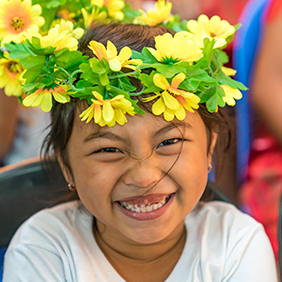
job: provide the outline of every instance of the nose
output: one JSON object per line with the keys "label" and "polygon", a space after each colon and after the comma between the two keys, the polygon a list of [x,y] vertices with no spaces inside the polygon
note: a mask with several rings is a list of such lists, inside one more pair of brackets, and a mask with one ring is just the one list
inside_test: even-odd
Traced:
{"label": "nose", "polygon": [[153,154],[148,158],[144,160],[131,159],[131,163],[129,164],[129,168],[123,176],[123,182],[127,185],[135,186],[137,188],[145,188],[149,189],[153,187],[155,185],[162,179],[163,175],[162,171],[160,167],[160,162],[158,158],[158,157]]}

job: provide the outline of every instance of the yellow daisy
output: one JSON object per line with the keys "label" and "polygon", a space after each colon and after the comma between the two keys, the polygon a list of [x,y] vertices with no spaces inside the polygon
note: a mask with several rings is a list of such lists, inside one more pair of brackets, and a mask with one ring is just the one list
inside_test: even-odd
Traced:
{"label": "yellow daisy", "polygon": [[52,89],[39,89],[33,93],[27,96],[26,97],[23,101],[23,105],[27,107],[31,107],[29,106],[36,107],[40,105],[43,112],[48,112],[51,110],[52,106],[52,96],[57,102],[62,103],[66,103],[70,101],[70,97],[68,94],[66,89],[60,86],[59,86]]}
{"label": "yellow daisy", "polygon": [[110,41],[107,42],[107,48],[101,43],[96,41],[92,41],[89,43],[89,47],[97,57],[100,61],[104,58],[108,61],[110,66],[111,70],[116,71],[120,71],[122,67],[125,67],[132,68],[131,64],[132,65],[138,65],[142,63],[142,61],[140,60],[130,60],[131,56],[132,56],[132,52],[130,48],[126,46],[121,49],[119,54],[118,56],[117,50],[114,44]]}
{"label": "yellow daisy", "polygon": [[242,94],[239,89],[235,89],[227,85],[220,85],[220,87],[224,90],[225,94],[225,97],[223,97],[223,101],[227,103],[228,105],[233,106],[236,104],[235,98],[237,100],[238,100],[242,98]]}
{"label": "yellow daisy", "polygon": [[102,21],[107,18],[107,13],[104,11],[100,11],[100,9],[98,8],[93,7],[92,12],[90,15],[84,8],[81,10],[83,15],[84,23],[85,28],[88,28],[94,20],[95,21]]}
{"label": "yellow daisy", "polygon": [[124,7],[125,4],[123,0],[104,0],[104,5],[108,8],[108,12],[109,16],[117,20],[123,20],[124,16],[123,12],[121,11]]}
{"label": "yellow daisy", "polygon": [[175,76],[172,80],[171,85],[167,80],[162,74],[158,73],[154,75],[153,80],[155,85],[164,90],[162,93],[158,93],[154,96],[144,99],[144,102],[148,102],[154,99],[159,97],[159,99],[154,103],[152,107],[152,111],[155,115],[159,115],[163,113],[165,120],[170,121],[174,119],[174,115],[178,120],[182,120],[186,117],[185,109],[191,112],[194,112],[193,108],[196,109],[199,107],[198,104],[200,102],[200,98],[196,95],[177,88],[186,77],[184,73],[180,73]]}
{"label": "yellow daisy", "polygon": [[210,20],[206,15],[199,15],[197,22],[196,20],[192,20],[188,21],[187,26],[188,30],[193,33],[195,34],[199,34],[203,29],[209,37],[217,39],[222,38],[220,39],[225,39],[234,34],[235,30],[235,27],[231,25],[225,20],[221,20],[221,18],[217,16],[213,16]]}
{"label": "yellow daisy", "polygon": [[162,35],[156,36],[155,41],[156,42],[155,47],[156,49],[152,48],[148,48],[152,55],[160,62],[168,64],[174,64],[182,61],[193,62],[198,60],[203,57],[202,51],[197,45],[180,34],[176,34],[174,37],[169,33]]}
{"label": "yellow daisy", "polygon": [[12,42],[18,43],[22,41],[21,33],[29,29],[34,31],[38,31],[40,26],[44,25],[44,18],[40,16],[42,11],[41,6],[37,4],[32,6],[31,0],[1,0],[0,19],[0,41],[2,40],[1,44],[2,46],[6,43]]}
{"label": "yellow daisy", "polygon": [[215,42],[213,46],[213,49],[220,48],[226,45],[227,42],[226,41],[224,38],[220,38],[214,39],[209,36],[206,32],[205,30],[202,30],[195,34],[190,32],[184,31],[182,31],[176,34],[178,36],[183,36],[189,40],[190,40],[196,44],[199,48],[204,48],[204,39],[207,38],[211,41],[211,40],[215,40]]}
{"label": "yellow daisy", "polygon": [[57,51],[64,48],[68,48],[71,52],[77,50],[78,42],[79,41],[75,38],[81,36],[83,31],[80,30],[82,29],[77,29],[73,30],[73,26],[71,29],[70,25],[74,25],[70,22],[66,22],[63,20],[61,20],[61,23],[50,29],[47,35],[43,36],[39,33],[32,30],[27,30],[27,31],[23,33],[23,37],[30,40],[33,38],[31,37],[36,37],[40,39],[41,48],[49,47],[49,46],[57,48],[54,50]]}
{"label": "yellow daisy", "polygon": [[59,32],[60,33],[66,31],[68,32],[68,34],[76,39],[80,39],[83,35],[84,34],[84,30],[82,28],[78,28],[74,29],[74,26],[72,22],[71,21],[67,21],[62,19],[59,24],[56,24],[55,27]]}
{"label": "yellow daisy", "polygon": [[228,76],[234,76],[235,75],[237,71],[231,68],[223,67],[221,68],[224,74]]}
{"label": "yellow daisy", "polygon": [[121,11],[124,7],[125,3],[124,4],[124,0],[91,0],[91,4],[97,6],[97,7],[102,8],[103,6],[107,7],[109,16],[112,18],[119,20],[123,20],[124,16],[123,12]]}
{"label": "yellow daisy", "polygon": [[20,65],[19,60],[10,59],[7,51],[4,54],[5,58],[0,59],[0,88],[4,88],[4,91],[6,95],[11,96],[17,96],[17,97],[21,96],[22,92],[22,87],[21,85],[23,81],[22,76],[22,75],[24,71],[23,67]]}
{"label": "yellow daisy", "polygon": [[92,104],[84,111],[79,115],[82,121],[86,120],[87,124],[94,117],[94,122],[102,126],[106,125],[110,127],[114,126],[117,123],[121,125],[125,124],[127,121],[125,114],[129,114],[133,116],[135,114],[134,109],[130,101],[124,98],[124,95],[119,95],[111,99],[104,99],[102,95],[96,91],[92,92],[96,99],[91,99]]}
{"label": "yellow daisy", "polygon": [[156,4],[156,9],[150,9],[146,14],[143,10],[141,16],[137,18],[135,22],[138,23],[145,23],[146,25],[153,26],[157,25],[161,23],[162,23],[170,18],[170,15],[172,7],[172,3],[171,3],[167,0],[159,0]]}

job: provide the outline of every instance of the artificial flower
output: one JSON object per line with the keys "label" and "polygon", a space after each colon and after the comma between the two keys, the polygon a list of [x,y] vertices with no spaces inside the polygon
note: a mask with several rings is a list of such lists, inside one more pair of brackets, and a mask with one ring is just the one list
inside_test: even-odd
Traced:
{"label": "artificial flower", "polygon": [[58,31],[60,33],[66,31],[68,32],[68,34],[76,39],[80,39],[83,35],[84,31],[82,28],[78,28],[74,29],[74,26],[72,22],[71,21],[67,21],[62,19],[59,24],[56,24],[55,27]]}
{"label": "artificial flower", "polygon": [[238,100],[242,98],[242,94],[239,89],[235,89],[227,85],[220,85],[220,87],[224,90],[225,96],[223,97],[223,101],[227,103],[228,105],[233,106],[236,104],[236,103],[235,99]]}
{"label": "artificial flower", "polygon": [[121,11],[124,7],[124,4],[125,6],[124,0],[91,0],[91,4],[94,5],[95,5],[100,8],[104,7],[103,6],[107,7],[109,16],[117,20],[123,20],[124,16],[123,12]]}
{"label": "artificial flower", "polygon": [[198,104],[200,102],[200,98],[196,95],[183,90],[179,89],[178,88],[180,84],[186,77],[184,73],[180,73],[175,76],[172,80],[171,85],[167,80],[162,74],[158,73],[154,75],[153,80],[155,85],[164,90],[162,93],[156,93],[156,95],[144,99],[144,102],[148,102],[158,97],[158,100],[152,105],[152,111],[155,115],[159,115],[163,113],[165,120],[169,121],[173,120],[175,115],[178,120],[182,120],[186,117],[185,109],[191,112],[194,112],[193,108],[196,109],[199,107]]}
{"label": "artificial flower", "polygon": [[31,0],[1,0],[0,19],[0,42],[2,39],[1,46],[12,41],[19,44],[22,40],[21,34],[28,29],[35,31],[38,31],[40,26],[44,25],[44,18],[40,16],[42,11],[41,6],[37,4],[32,6]]}
{"label": "artificial flower", "polygon": [[213,16],[210,20],[206,15],[199,15],[197,22],[196,20],[192,20],[188,21],[187,26],[188,30],[193,33],[195,34],[199,34],[203,29],[209,37],[217,39],[222,38],[220,39],[225,39],[234,34],[235,30],[235,27],[231,25],[225,20],[221,20],[221,18],[217,16]]}
{"label": "artificial flower", "polygon": [[156,9],[150,9],[146,14],[144,11],[140,11],[142,12],[142,15],[135,20],[135,23],[145,23],[146,25],[153,26],[157,25],[164,22],[170,18],[170,15],[172,7],[172,3],[168,2],[170,1],[163,0],[159,0],[156,4]]}
{"label": "artificial flower", "polygon": [[131,56],[132,56],[132,52],[130,48],[126,46],[121,49],[119,54],[118,56],[117,49],[114,44],[110,41],[107,42],[107,48],[101,43],[96,41],[92,41],[89,43],[89,47],[97,57],[101,61],[104,57],[109,63],[110,69],[116,72],[121,70],[122,67],[132,68],[133,66],[131,65],[137,65],[142,63],[142,61],[140,60],[130,60]]}
{"label": "artificial flower", "polygon": [[106,125],[110,127],[114,126],[117,123],[121,125],[125,124],[127,121],[125,114],[127,113],[133,116],[135,114],[134,109],[130,101],[124,98],[124,95],[118,95],[111,99],[105,99],[101,94],[94,90],[92,93],[96,99],[91,99],[92,105],[80,114],[80,117],[82,121],[86,120],[87,124],[94,117],[94,122],[102,126]]}
{"label": "artificial flower", "polygon": [[84,24],[85,28],[88,28],[94,20],[95,21],[102,21],[107,18],[107,14],[106,11],[100,11],[100,9],[95,7],[94,6],[90,15],[84,8],[81,9],[84,21]]}
{"label": "artificial flower", "polygon": [[235,75],[237,71],[231,68],[223,67],[222,65],[222,68],[221,68],[224,74],[228,76],[234,76]]}
{"label": "artificial flower", "polygon": [[56,48],[55,51],[57,51],[64,48],[68,48],[71,52],[77,50],[78,42],[78,40],[73,36],[77,36],[81,34],[79,30],[78,32],[76,31],[80,29],[71,30],[69,24],[67,23],[63,20],[61,20],[61,23],[50,29],[47,35],[43,36],[39,33],[31,30],[27,30],[27,31],[23,33],[23,37],[30,40],[31,42],[32,37],[36,37],[40,39],[40,42],[41,48],[49,47],[50,46]]}
{"label": "artificial flower", "polygon": [[22,76],[22,75],[24,71],[23,67],[20,65],[19,60],[11,59],[9,57],[8,52],[4,52],[4,58],[0,59],[0,88],[4,88],[4,91],[7,96],[17,96],[17,97],[21,96],[22,92],[22,87],[21,85],[23,81]]}
{"label": "artificial flower", "polygon": [[123,0],[104,0],[104,5],[107,7],[109,16],[117,20],[123,20],[124,16],[123,12],[121,11],[124,7],[125,4]]}
{"label": "artificial flower", "polygon": [[68,102],[70,101],[70,97],[67,92],[67,91],[64,87],[60,86],[55,86],[55,87],[48,89],[47,88],[43,89],[39,89],[37,90],[33,93],[27,96],[26,97],[23,101],[23,105],[27,107],[31,107],[29,106],[36,107],[40,105],[43,112],[48,112],[51,110],[52,106],[52,97],[58,102],[63,104]]}
{"label": "artificial flower", "polygon": [[204,48],[204,42],[205,38],[207,38],[210,40],[208,41],[215,40],[213,47],[213,49],[215,49],[220,48],[225,46],[227,42],[226,41],[224,38],[219,38],[215,39],[210,37],[206,32],[205,30],[202,30],[195,34],[190,32],[184,31],[182,31],[176,34],[178,36],[183,36],[189,40],[190,40],[196,44],[199,48]]}
{"label": "artificial flower", "polygon": [[60,10],[57,15],[57,16],[59,19],[63,19],[65,20],[74,22],[75,21],[74,19],[76,15],[74,14],[76,13],[73,13],[65,9],[61,10]]}
{"label": "artificial flower", "polygon": [[173,37],[170,33],[165,33],[164,35],[160,35],[155,37],[155,43],[156,41],[155,47],[156,49],[152,48],[148,48],[152,55],[160,62],[167,64],[174,64],[182,61],[193,62],[198,60],[203,57],[202,50],[194,43],[186,38],[182,35],[177,34]]}

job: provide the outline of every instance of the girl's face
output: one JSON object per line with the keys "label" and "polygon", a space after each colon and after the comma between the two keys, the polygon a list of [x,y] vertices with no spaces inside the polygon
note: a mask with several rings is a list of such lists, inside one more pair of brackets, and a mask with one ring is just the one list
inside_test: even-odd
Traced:
{"label": "girl's face", "polygon": [[[86,207],[96,218],[98,227],[102,228],[106,235],[125,240],[130,240],[143,244],[149,244],[158,242],[183,229],[183,222],[188,213],[193,209],[199,200],[205,188],[207,180],[208,166],[211,161],[211,154],[207,150],[207,135],[203,121],[197,112],[191,113],[187,112],[186,120],[169,122],[150,114],[128,117],[128,123],[122,126],[106,127],[102,128],[92,122],[88,124],[80,120],[77,114],[71,136],[67,146],[69,161],[73,177],[65,171],[66,180],[74,185],[82,202]],[[216,140],[216,135],[212,134],[212,149]]]}

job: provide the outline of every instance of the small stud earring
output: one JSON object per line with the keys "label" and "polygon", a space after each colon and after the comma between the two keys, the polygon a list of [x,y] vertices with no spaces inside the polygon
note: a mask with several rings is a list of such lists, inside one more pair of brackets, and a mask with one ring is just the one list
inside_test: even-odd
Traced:
{"label": "small stud earring", "polygon": [[212,169],[212,164],[210,162],[208,165],[208,174]]}
{"label": "small stud earring", "polygon": [[73,192],[76,191],[76,187],[74,185],[73,187],[71,183],[68,183],[68,186],[69,190]]}

